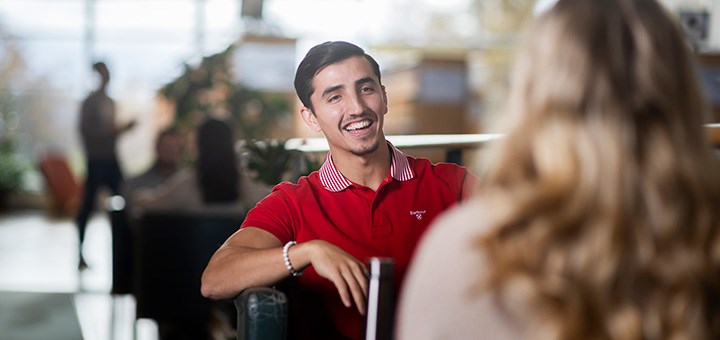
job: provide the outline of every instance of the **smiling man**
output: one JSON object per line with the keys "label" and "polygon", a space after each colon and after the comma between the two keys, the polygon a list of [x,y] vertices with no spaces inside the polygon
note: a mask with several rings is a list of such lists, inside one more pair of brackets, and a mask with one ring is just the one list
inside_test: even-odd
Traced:
{"label": "smiling man", "polygon": [[383,129],[384,118],[388,110],[386,93],[377,62],[356,45],[340,41],[322,43],[312,48],[298,66],[294,86],[303,105],[299,112],[308,127],[325,135],[330,149],[326,161],[319,170],[299,179],[297,184],[281,183],[249,212],[239,231],[230,237],[211,258],[202,278],[202,295],[215,299],[232,298],[248,287],[274,285],[284,280],[290,300],[289,338],[326,339],[360,339],[363,333],[362,323],[368,286],[366,261],[371,257],[385,257],[395,259],[395,288],[399,288],[418,240],[436,216],[470,194],[477,179],[463,167],[445,163],[432,164],[429,160],[407,156],[385,140]]}

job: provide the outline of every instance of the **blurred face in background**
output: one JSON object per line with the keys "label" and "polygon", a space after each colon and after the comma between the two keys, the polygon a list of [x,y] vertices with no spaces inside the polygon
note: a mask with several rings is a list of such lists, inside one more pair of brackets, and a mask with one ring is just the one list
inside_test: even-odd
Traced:
{"label": "blurred face in background", "polygon": [[184,145],[182,138],[179,134],[167,134],[160,137],[156,147],[156,154],[157,164],[162,167],[176,167],[180,163],[182,156]]}

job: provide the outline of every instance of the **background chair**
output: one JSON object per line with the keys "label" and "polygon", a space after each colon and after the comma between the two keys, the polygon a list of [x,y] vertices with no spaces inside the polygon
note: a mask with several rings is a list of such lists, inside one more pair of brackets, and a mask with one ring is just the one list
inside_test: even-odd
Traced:
{"label": "background chair", "polygon": [[133,290],[136,298],[137,318],[152,318],[160,324],[207,324],[211,314],[212,301],[203,297],[200,292],[201,276],[211,256],[230,235],[237,230],[245,215],[231,216],[177,212],[149,212],[140,217],[134,239],[135,247],[135,282]]}
{"label": "background chair", "polygon": [[65,156],[57,154],[48,153],[40,156],[38,160],[38,166],[45,180],[47,193],[49,200],[49,211],[52,215],[65,216],[70,216],[75,213],[79,204],[82,192],[82,184],[78,183],[69,166]]}
{"label": "background chair", "polygon": [[242,292],[234,301],[237,311],[237,340],[284,340],[287,336],[287,326],[288,304],[287,298],[285,294],[277,289],[266,287],[253,287]]}

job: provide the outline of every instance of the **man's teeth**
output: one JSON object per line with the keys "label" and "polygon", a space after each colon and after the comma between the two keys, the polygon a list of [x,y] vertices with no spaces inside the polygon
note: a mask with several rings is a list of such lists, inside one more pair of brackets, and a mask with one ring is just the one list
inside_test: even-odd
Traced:
{"label": "man's teeth", "polygon": [[346,129],[348,131],[352,131],[361,129],[369,126],[370,125],[370,121],[363,121],[359,122],[353,123],[347,126]]}

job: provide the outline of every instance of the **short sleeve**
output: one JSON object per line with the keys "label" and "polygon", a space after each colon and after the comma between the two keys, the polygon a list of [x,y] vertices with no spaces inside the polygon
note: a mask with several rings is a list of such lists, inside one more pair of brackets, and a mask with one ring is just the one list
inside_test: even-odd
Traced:
{"label": "short sleeve", "polygon": [[444,181],[451,190],[456,194],[458,201],[464,200],[472,196],[479,183],[479,179],[465,167],[450,163],[436,163],[433,169],[433,172]]}
{"label": "short sleeve", "polygon": [[281,183],[274,187],[271,193],[257,203],[255,207],[248,212],[240,228],[251,227],[259,228],[272,234],[283,244],[295,239],[295,232],[292,226],[297,219],[292,198],[285,189],[286,183]]}

